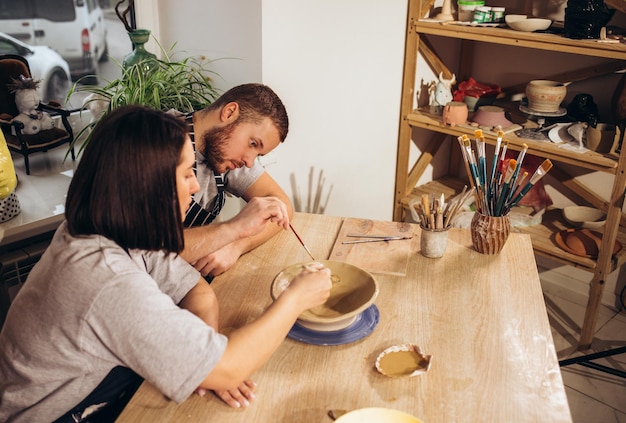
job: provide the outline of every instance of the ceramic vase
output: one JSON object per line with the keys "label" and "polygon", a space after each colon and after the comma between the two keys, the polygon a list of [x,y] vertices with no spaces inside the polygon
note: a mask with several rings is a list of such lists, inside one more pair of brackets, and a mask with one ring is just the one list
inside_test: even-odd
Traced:
{"label": "ceramic vase", "polygon": [[528,107],[536,112],[542,112],[551,113],[558,112],[561,103],[565,98],[567,91],[566,86],[562,83],[556,81],[542,80],[532,80],[527,84],[525,92],[528,102]]}
{"label": "ceramic vase", "polygon": [[143,63],[143,70],[149,70],[156,64],[156,55],[146,50],[144,45],[148,42],[151,31],[144,29],[137,29],[128,33],[130,39],[133,45],[133,51],[124,57],[123,62],[123,68],[126,69],[138,63]]}
{"label": "ceramic vase", "polygon": [[498,254],[504,246],[509,236],[511,227],[509,215],[499,216],[490,216],[475,212],[471,222],[470,230],[473,248],[480,253],[489,255]]}

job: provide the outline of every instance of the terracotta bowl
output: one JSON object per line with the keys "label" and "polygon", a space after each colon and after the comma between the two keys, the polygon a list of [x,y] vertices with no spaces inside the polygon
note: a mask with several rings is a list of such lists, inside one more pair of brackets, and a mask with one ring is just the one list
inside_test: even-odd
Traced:
{"label": "terracotta bowl", "polygon": [[372,407],[353,410],[335,420],[338,423],[379,423],[383,422],[388,423],[422,423],[422,421],[413,416],[399,410],[387,408]]}
{"label": "terracotta bowl", "polygon": [[[297,320],[300,325],[313,330],[322,331],[340,330],[352,324],[358,315],[374,303],[379,291],[378,283],[370,273],[356,266],[342,262],[326,260],[318,261],[331,270],[333,283],[329,299],[323,305],[304,311]],[[274,278],[271,288],[271,296],[275,301],[297,274],[301,272],[304,267],[312,262],[294,264],[284,269]]]}
{"label": "terracotta bowl", "polygon": [[568,223],[573,226],[579,228],[585,228],[592,229],[604,226],[606,219],[606,213],[603,211],[595,208],[584,206],[572,206],[563,208],[563,216]]}
{"label": "terracotta bowl", "polygon": [[472,121],[484,127],[494,127],[499,126],[502,128],[510,127],[513,123],[506,118],[504,109],[500,107],[487,105],[479,107],[472,118]]}
{"label": "terracotta bowl", "polygon": [[[564,250],[572,254],[588,258],[597,258],[602,240],[602,234],[598,232],[588,229],[580,228],[578,229],[568,229],[556,233],[554,239],[557,245]],[[616,239],[612,253],[615,254],[621,250],[622,246]]]}

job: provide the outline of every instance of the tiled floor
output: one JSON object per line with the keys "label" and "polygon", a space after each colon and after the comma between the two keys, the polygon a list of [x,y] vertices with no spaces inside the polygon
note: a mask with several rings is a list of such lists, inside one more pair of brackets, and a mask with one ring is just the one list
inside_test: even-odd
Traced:
{"label": "tiled floor", "polygon": [[[626,342],[626,312],[619,313],[615,308],[603,306],[598,322],[595,336],[590,350],[581,352],[576,350],[577,343],[584,315],[587,297],[546,282],[542,281],[543,289],[554,341],[559,360],[625,346]],[[575,364],[562,367],[562,375],[574,423],[626,423],[626,379]],[[626,353],[606,358],[593,361],[626,372]]]}

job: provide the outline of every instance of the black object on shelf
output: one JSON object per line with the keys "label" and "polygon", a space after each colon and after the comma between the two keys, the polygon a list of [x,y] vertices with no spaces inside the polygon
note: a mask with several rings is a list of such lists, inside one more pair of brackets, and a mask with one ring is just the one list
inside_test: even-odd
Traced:
{"label": "black object on shelf", "polygon": [[601,28],[606,26],[615,13],[615,9],[609,9],[605,4],[603,0],[568,0],[565,10],[564,31],[564,36],[571,39],[599,39]]}

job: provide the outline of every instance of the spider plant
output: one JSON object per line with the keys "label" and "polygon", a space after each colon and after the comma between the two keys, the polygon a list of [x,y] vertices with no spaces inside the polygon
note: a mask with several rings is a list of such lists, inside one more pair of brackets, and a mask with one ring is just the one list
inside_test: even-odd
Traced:
{"label": "spider plant", "polygon": [[[112,110],[123,105],[139,104],[159,110],[166,111],[172,109],[185,113],[203,108],[212,103],[219,96],[209,76],[216,73],[207,69],[209,62],[203,57],[187,57],[181,60],[175,61],[164,51],[165,60],[155,59],[147,69],[145,62],[140,62],[125,68],[117,61],[122,71],[121,78],[107,82],[105,86],[79,85],[82,78],[73,85],[67,96],[68,100],[73,93],[78,92],[93,94],[86,98],[81,110],[89,109],[95,111],[94,118],[74,137],[74,143],[85,134],[85,139],[78,152],[79,155],[90,139],[91,130],[103,116]],[[93,77],[89,75],[83,78]]]}

